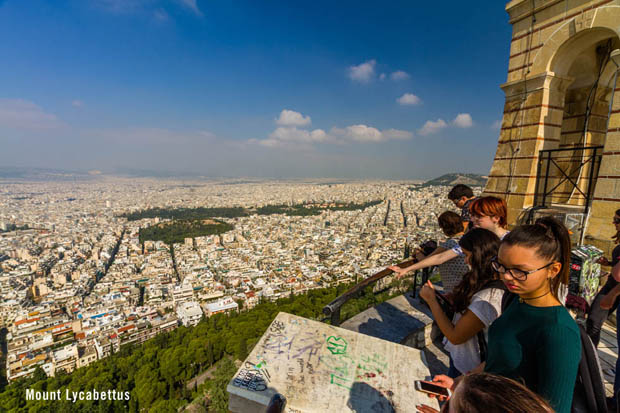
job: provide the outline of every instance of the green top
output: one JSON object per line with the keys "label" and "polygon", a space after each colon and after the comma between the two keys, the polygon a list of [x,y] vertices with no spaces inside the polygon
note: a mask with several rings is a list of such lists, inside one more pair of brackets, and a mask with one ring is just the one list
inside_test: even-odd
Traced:
{"label": "green top", "polygon": [[527,387],[548,401],[557,413],[570,413],[573,395],[581,353],[581,344],[579,328],[568,312],[563,306],[545,307],[534,307],[515,299],[498,319],[490,326],[488,334],[488,353],[485,371],[518,380],[522,380]]}

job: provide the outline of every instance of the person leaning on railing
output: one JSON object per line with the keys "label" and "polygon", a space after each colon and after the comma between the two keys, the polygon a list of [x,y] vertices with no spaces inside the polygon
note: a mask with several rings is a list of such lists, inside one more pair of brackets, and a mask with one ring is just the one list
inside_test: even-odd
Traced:
{"label": "person leaning on railing", "polygon": [[[466,263],[463,255],[454,254],[451,258],[439,261],[436,261],[433,257],[452,250],[458,247],[458,241],[464,232],[464,226],[461,217],[457,214],[451,211],[444,211],[438,218],[438,224],[448,239],[440,244],[432,253],[425,257],[415,256],[419,261],[413,266],[416,266],[421,263],[425,263],[429,265],[423,265],[416,269],[426,268],[432,266],[438,265],[440,272],[443,286],[446,293],[451,293],[454,288],[459,284],[463,276],[469,269]],[[406,272],[413,271],[412,266],[402,269],[397,266],[390,266],[389,269],[396,273],[397,278],[401,278]]]}
{"label": "person leaning on railing", "polygon": [[[495,233],[501,239],[509,232],[506,228],[507,224],[507,207],[505,201],[499,198],[489,196],[474,200],[470,205],[470,210],[472,222],[474,228],[483,228]],[[450,249],[443,249],[414,264],[404,268],[393,266],[387,267],[391,270],[400,278],[412,271],[439,265],[458,257],[464,257],[463,252],[458,245]]]}

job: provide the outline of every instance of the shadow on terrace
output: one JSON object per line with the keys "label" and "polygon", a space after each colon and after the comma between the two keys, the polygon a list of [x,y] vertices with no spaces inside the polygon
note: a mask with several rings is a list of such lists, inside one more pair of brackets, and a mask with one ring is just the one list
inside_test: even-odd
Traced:
{"label": "shadow on terrace", "polygon": [[[368,294],[368,290],[372,288],[372,294],[380,294],[394,287],[388,280],[393,273],[390,269],[385,269],[362,281],[338,297],[323,308],[323,312],[332,325],[399,344],[420,349],[424,352],[431,374],[444,374],[448,368],[448,356],[444,349],[440,339],[440,332],[433,322],[432,314],[426,304],[417,297],[417,291],[430,277],[433,282],[433,268],[427,268],[414,273],[412,285],[407,291],[390,299],[365,310],[343,321],[341,317],[343,307],[348,303],[364,294]],[[401,269],[410,265],[415,261],[411,260],[400,264]]]}

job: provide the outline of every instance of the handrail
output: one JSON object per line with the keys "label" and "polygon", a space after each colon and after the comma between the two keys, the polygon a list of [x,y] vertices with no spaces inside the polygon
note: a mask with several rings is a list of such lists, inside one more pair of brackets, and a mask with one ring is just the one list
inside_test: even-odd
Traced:
{"label": "handrail", "polygon": [[[340,309],[346,302],[360,294],[366,287],[395,272],[387,268],[365,279],[351,288],[328,304],[324,306],[322,311],[326,316],[330,317],[331,324],[337,327],[340,323]],[[396,265],[399,267],[404,268],[411,265],[416,262],[415,258]],[[414,276],[417,277],[417,270]],[[425,268],[425,274],[428,269]],[[415,282],[414,284],[414,290],[415,288]]]}

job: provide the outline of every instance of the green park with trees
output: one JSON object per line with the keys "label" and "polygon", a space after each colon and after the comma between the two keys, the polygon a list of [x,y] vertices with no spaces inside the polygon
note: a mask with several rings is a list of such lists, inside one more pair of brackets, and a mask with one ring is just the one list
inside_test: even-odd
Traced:
{"label": "green park with trees", "polygon": [[229,207],[211,208],[204,207],[190,208],[152,208],[118,215],[132,221],[148,218],[156,218],[176,220],[202,220],[212,218],[235,218],[253,215],[254,214],[262,215],[283,214],[290,216],[301,216],[318,215],[323,211],[327,210],[336,211],[344,211],[363,210],[369,207],[380,204],[383,200],[376,200],[358,204],[350,202],[334,202],[326,204],[309,204],[305,203],[293,205],[287,205],[283,204],[275,205],[269,205],[256,208]]}
{"label": "green park with trees", "polygon": [[192,238],[204,236],[221,234],[233,229],[233,225],[227,223],[222,221],[209,219],[210,220],[177,220],[158,224],[145,228],[140,229],[139,234],[139,242],[143,243],[148,240],[157,241],[162,241],[169,245],[173,243],[179,243],[183,242],[185,238]]}

